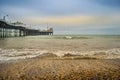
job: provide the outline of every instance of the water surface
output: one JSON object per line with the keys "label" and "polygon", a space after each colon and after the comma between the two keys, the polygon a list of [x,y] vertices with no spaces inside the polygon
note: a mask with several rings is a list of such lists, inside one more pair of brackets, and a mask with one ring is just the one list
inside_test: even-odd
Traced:
{"label": "water surface", "polygon": [[44,53],[54,53],[58,55],[59,56],[67,53],[78,54],[92,54],[99,53],[103,52],[108,54],[109,53],[117,54],[120,53],[120,36],[118,35],[55,35],[53,36],[32,36],[20,37],[16,37],[0,39],[0,60],[8,60],[15,59],[13,60],[20,59],[29,58],[38,56]]}

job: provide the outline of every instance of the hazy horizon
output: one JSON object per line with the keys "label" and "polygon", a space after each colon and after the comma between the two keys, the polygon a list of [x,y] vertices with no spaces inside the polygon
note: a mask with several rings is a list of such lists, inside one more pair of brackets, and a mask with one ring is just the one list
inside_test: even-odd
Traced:
{"label": "hazy horizon", "polygon": [[104,34],[111,35],[120,35],[120,0],[23,0],[0,0],[0,20],[3,16],[7,15],[6,20],[11,22],[18,21],[22,22],[28,25],[29,28],[40,29],[46,29],[48,23],[48,27],[53,27],[54,31],[54,34],[93,34],[97,34],[106,35]]}

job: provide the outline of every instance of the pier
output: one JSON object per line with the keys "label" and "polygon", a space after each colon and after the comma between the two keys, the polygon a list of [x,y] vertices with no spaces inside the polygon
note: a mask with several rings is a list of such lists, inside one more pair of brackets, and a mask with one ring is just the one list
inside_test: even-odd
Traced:
{"label": "pier", "polygon": [[53,35],[53,28],[50,28],[44,31],[41,31],[33,29],[29,29],[25,27],[21,26],[17,26],[11,25],[7,23],[4,21],[0,21],[0,38],[11,37],[15,37],[28,36],[42,35]]}

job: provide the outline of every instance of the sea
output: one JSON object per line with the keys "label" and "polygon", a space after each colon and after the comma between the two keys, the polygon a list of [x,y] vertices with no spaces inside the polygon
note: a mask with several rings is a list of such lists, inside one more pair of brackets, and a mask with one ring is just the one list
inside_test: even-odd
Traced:
{"label": "sea", "polygon": [[49,35],[44,36],[40,35],[41,36],[30,36],[20,37],[16,37],[0,38],[0,62],[4,61],[17,60],[32,58],[34,58],[41,55],[45,53],[51,53],[55,54],[60,57],[67,53],[75,54],[84,55],[102,54],[103,56],[103,53],[109,55],[113,55],[115,56],[111,58],[120,58],[120,35],[59,35],[47,36]]}

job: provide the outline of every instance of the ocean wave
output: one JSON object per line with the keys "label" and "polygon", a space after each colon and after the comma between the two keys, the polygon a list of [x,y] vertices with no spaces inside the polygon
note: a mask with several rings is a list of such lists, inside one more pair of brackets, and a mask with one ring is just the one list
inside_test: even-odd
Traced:
{"label": "ocean wave", "polygon": [[32,58],[39,56],[42,56],[42,54],[49,53],[51,53],[57,55],[58,57],[62,57],[67,54],[75,55],[80,56],[85,56],[86,58],[86,56],[99,58],[102,59],[100,58],[105,59],[114,59],[119,58],[120,60],[120,49],[118,48],[111,49],[105,50],[90,51],[49,51],[45,50],[33,49],[4,49],[0,48],[0,61],[4,61],[15,60],[21,59]]}
{"label": "ocean wave", "polygon": [[42,50],[30,49],[0,49],[0,61],[14,60],[21,59],[32,58],[40,55],[47,52],[47,51],[44,50],[40,51]]}

